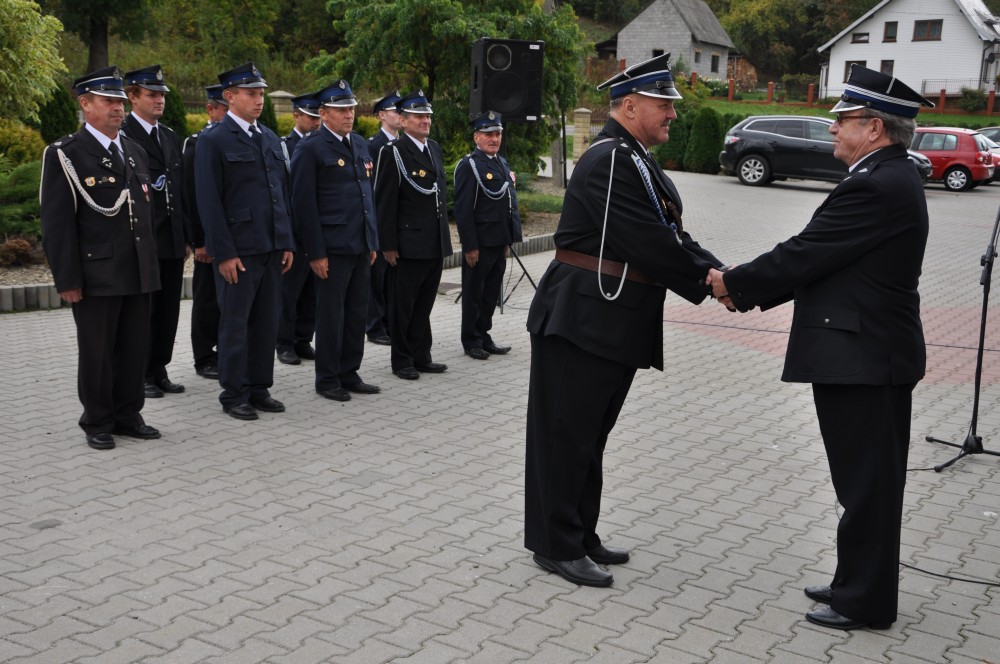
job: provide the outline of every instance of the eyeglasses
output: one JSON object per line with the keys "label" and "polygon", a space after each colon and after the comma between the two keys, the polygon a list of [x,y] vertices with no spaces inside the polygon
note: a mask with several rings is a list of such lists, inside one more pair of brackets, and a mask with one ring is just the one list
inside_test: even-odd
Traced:
{"label": "eyeglasses", "polygon": [[835,123],[842,125],[847,121],[856,119],[861,120],[865,119],[869,119],[873,116],[865,114],[852,116],[844,116],[838,114],[835,119]]}

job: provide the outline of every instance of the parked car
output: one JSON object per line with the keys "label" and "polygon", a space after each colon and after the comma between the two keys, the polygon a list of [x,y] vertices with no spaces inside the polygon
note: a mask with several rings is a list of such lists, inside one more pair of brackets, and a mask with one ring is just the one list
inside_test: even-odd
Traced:
{"label": "parked car", "polygon": [[1000,127],[984,127],[977,130],[982,134],[991,140],[1000,144]]}
{"label": "parked car", "polygon": [[979,185],[987,185],[994,181],[1000,180],[1000,145],[983,134],[993,159],[994,173],[991,179],[979,181]]}
{"label": "parked car", "polygon": [[985,137],[977,131],[963,128],[937,127],[917,127],[910,149],[924,154],[931,160],[933,170],[929,180],[942,182],[947,189],[958,192],[973,188],[981,183],[990,181],[995,173],[994,160]]}
{"label": "parked car", "polygon": [[[834,119],[809,116],[766,115],[749,117],[733,127],[726,133],[723,150],[718,157],[723,172],[736,175],[742,184],[753,186],[765,185],[777,179],[794,178],[838,182],[847,174],[847,165],[834,157],[833,136],[828,132]],[[925,183],[931,172],[931,163],[925,156],[910,151],[909,156]]]}

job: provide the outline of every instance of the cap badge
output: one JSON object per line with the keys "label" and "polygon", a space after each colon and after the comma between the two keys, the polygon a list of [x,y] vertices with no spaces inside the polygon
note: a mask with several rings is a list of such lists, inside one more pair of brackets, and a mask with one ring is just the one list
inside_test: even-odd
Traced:
{"label": "cap badge", "polygon": [[342,80],[340,81],[339,82],[339,88],[341,89],[345,89],[346,87],[346,85],[344,81]]}
{"label": "cap badge", "polygon": [[162,70],[157,70],[156,73],[156,79],[162,81],[163,79],[163,75]]}
{"label": "cap badge", "polygon": [[112,75],[112,77],[117,80],[121,80],[122,79],[122,75],[119,69],[117,67],[113,70]]}
{"label": "cap badge", "polygon": [[496,118],[495,114],[492,112],[490,112],[488,116],[489,120],[495,120]]}
{"label": "cap badge", "polygon": [[252,66],[251,70],[251,74],[255,77],[259,77],[260,76],[260,72],[258,70],[255,66]]}

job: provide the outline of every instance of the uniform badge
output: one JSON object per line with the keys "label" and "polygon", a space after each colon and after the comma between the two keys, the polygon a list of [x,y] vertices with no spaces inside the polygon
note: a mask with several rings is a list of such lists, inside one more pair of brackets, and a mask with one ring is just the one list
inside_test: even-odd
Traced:
{"label": "uniform badge", "polygon": [[422,169],[418,171],[418,172],[419,177],[424,177],[428,174],[427,173],[424,169]]}
{"label": "uniform badge", "polygon": [[96,183],[96,181],[94,177],[89,177],[84,180],[85,184],[89,187],[93,187]]}
{"label": "uniform badge", "polygon": [[135,163],[132,157],[130,155],[128,160],[130,165],[134,168],[135,168]]}
{"label": "uniform badge", "polygon": [[102,166],[106,168],[111,168],[112,164],[110,159],[106,157],[103,157],[101,161]]}
{"label": "uniform badge", "polygon": [[345,166],[345,162],[342,158],[340,159],[339,159],[337,163],[341,167]]}
{"label": "uniform badge", "polygon": [[114,184],[116,180],[114,176],[110,176],[109,178],[108,176],[108,181],[113,184]]}
{"label": "uniform badge", "polygon": [[493,174],[491,173],[487,173],[486,175],[486,179],[488,180],[492,180],[493,178]]}

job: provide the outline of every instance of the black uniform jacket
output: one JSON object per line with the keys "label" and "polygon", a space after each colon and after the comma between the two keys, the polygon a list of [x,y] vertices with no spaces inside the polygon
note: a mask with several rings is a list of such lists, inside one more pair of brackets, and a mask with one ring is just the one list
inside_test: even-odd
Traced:
{"label": "black uniform jacket", "polygon": [[[447,217],[446,196],[447,186],[442,151],[439,144],[432,140],[427,140],[427,148],[421,152],[412,139],[404,135],[383,147],[380,153],[375,190],[380,246],[382,251],[397,251],[403,259],[429,259],[446,257],[452,253],[451,237]],[[410,184],[399,169],[393,151],[398,150],[408,179],[427,191],[437,182],[438,195],[420,193]]]}
{"label": "black uniform jacket", "polygon": [[790,382],[883,385],[912,384],[924,376],[925,348],[919,309],[918,283],[928,232],[928,218],[923,186],[903,147],[889,146],[869,155],[830,193],[803,231],[751,262],[732,269],[724,275],[727,289],[738,309],[774,306],[794,298],[795,307],[782,380]]}
{"label": "black uniform jacket", "polygon": [[[85,127],[49,145],[44,152],[40,191],[40,213],[44,247],[58,293],[82,288],[84,296],[117,296],[153,292],[160,288],[159,269],[152,223],[151,184],[148,171],[146,154],[139,145],[125,137],[121,138],[124,154],[124,171],[113,166],[108,152]],[[125,202],[115,216],[109,217],[92,209],[71,182],[56,151],[60,149],[71,162],[83,190],[101,207],[112,207],[123,190],[122,181],[127,182],[132,201],[132,220],[130,225],[129,203]]]}
{"label": "black uniform jacket", "polygon": [[246,132],[227,114],[211,131],[203,132],[198,141],[195,156],[196,195],[200,217],[206,234],[206,249],[217,263],[239,256],[295,249],[290,211],[288,168],[281,140],[269,129],[258,123],[262,144],[260,151]]}
{"label": "black uniform jacket", "polygon": [[156,123],[160,143],[156,143],[130,112],[121,125],[121,132],[139,144],[147,153],[150,177],[155,185],[162,174],[165,178],[165,185],[159,191],[154,187],[151,192],[153,203],[153,217],[159,258],[166,259],[186,258],[186,245],[191,241],[191,226],[186,214],[181,142],[176,133],[161,123]]}
{"label": "black uniform jacket", "polygon": [[280,140],[285,144],[289,157],[293,156],[295,148],[296,148],[299,142],[304,137],[299,135],[299,133],[294,130]]}
{"label": "black uniform jacket", "polygon": [[303,244],[298,250],[306,252],[310,259],[322,258],[329,253],[355,255],[378,250],[377,231],[372,184],[374,165],[368,151],[367,143],[359,133],[351,132],[350,139],[353,153],[330,131],[322,126],[299,141],[292,160],[292,195],[296,234]]}
{"label": "black uniform jacket", "polygon": [[[667,288],[693,303],[699,303],[708,295],[704,283],[710,269],[722,263],[684,232],[679,233],[661,221],[633,158],[638,157],[646,166],[657,196],[674,203],[680,215],[683,209],[675,186],[639,143],[612,118],[575,167],[565,195],[562,213],[554,238],[555,246],[598,257],[607,206],[607,220],[603,259],[624,263],[660,285],[625,281],[617,298],[611,300],[602,295],[597,273],[553,260],[539,284],[526,323],[531,334],[560,336],[592,354],[635,368],[663,368],[663,305]],[[621,282],[619,278],[601,275],[603,291],[613,297]],[[671,214],[662,206],[669,222]]]}
{"label": "black uniform jacket", "polygon": [[196,132],[185,139],[182,150],[183,160],[183,177],[185,193],[184,202],[186,212],[190,225],[190,242],[193,248],[205,247],[205,233],[198,210],[195,192],[196,183],[195,172],[195,156],[199,137],[219,123],[210,123],[199,132]]}
{"label": "black uniform jacket", "polygon": [[[477,149],[461,159],[455,169],[455,190],[454,213],[463,251],[467,252],[482,247],[493,247],[506,246],[522,240],[521,224],[514,187],[514,178],[506,161],[498,155],[491,159],[481,149]],[[509,183],[506,194],[496,200],[482,190],[483,186],[495,195],[502,187],[505,181]],[[472,168],[473,161],[481,181],[477,180]]]}

